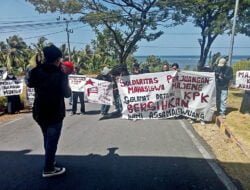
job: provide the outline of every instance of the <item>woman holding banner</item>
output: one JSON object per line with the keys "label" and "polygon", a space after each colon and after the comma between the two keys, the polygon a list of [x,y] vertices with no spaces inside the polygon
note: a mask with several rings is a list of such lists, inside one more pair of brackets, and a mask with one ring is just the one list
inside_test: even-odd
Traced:
{"label": "woman holding banner", "polygon": [[[111,79],[110,72],[112,70],[107,67],[104,67],[100,74],[101,75],[98,75],[96,79],[105,81],[112,82],[112,77]],[[101,107],[101,115],[105,116],[106,115],[107,115],[110,108],[110,105],[108,105],[102,104]]]}

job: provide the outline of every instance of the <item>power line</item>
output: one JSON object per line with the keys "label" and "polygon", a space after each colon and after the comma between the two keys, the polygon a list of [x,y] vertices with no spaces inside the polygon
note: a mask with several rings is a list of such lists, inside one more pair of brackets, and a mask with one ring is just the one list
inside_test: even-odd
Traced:
{"label": "power line", "polygon": [[[115,18],[122,17],[128,17],[132,15],[132,16],[141,15],[140,11],[139,13],[134,13],[130,15],[128,14],[114,15],[104,16],[100,18],[98,17],[94,18],[96,17],[89,18],[87,19],[85,18],[81,20],[77,19],[70,20],[72,21],[70,22],[80,22],[87,21],[85,22],[90,21],[97,21],[102,20]],[[40,25],[44,25],[48,24],[49,25],[54,24],[65,23],[65,21],[59,21],[55,22],[39,23],[30,24],[26,23],[24,23],[21,25],[16,25],[4,26],[0,26],[0,28],[3,27],[22,27],[26,26],[30,27],[28,26]],[[160,11],[150,11],[152,12],[148,12],[148,14],[157,13]]]}
{"label": "power line", "polygon": [[[61,23],[63,24],[54,25],[45,27],[43,26],[38,26],[30,28],[25,28],[25,27],[21,29],[15,30],[10,30],[1,32],[0,30],[0,33],[12,33],[24,31],[29,30],[27,31],[37,30],[35,31],[40,30],[42,30],[53,29],[64,26],[65,23]],[[77,25],[82,25],[82,23],[74,23]]]}
{"label": "power line", "polygon": [[[28,20],[22,21],[19,20],[15,21],[0,21],[0,24],[5,25],[16,24],[20,24],[33,23],[37,23],[38,21],[36,20]],[[39,20],[39,22],[45,21],[43,22],[48,21],[52,21],[52,19],[41,19],[43,20]]]}
{"label": "power line", "polygon": [[49,33],[42,35],[35,36],[23,38],[24,40],[29,39],[38,38],[51,35],[61,33],[65,31],[64,30],[60,31],[51,33]]}
{"label": "power line", "polygon": [[[11,28],[28,27],[41,26],[55,25],[60,24],[65,24],[65,21],[56,21],[54,22],[43,22],[31,24],[23,24],[11,25],[5,26],[0,26],[0,29],[2,28],[1,27],[5,27],[3,28],[2,29]],[[72,20],[72,22],[82,22],[79,20]]]}
{"label": "power line", "polygon": [[[65,32],[65,30],[60,30],[62,31],[52,32],[54,33],[49,33],[41,35],[33,36],[24,38],[22,39],[27,39],[38,38],[50,35],[52,35],[60,33]],[[87,26],[85,24],[84,26],[78,27],[73,28],[73,29],[77,29],[82,28]]]}

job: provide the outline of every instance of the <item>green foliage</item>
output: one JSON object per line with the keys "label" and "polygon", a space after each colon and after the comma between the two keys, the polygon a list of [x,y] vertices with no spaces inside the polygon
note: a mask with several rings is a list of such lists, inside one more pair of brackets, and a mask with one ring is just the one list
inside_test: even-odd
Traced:
{"label": "green foliage", "polygon": [[3,109],[6,107],[7,99],[6,97],[0,97],[0,111],[5,111]]}
{"label": "green foliage", "polygon": [[[23,75],[27,68],[33,68],[36,64],[36,59],[35,61],[36,54],[42,54],[42,49],[52,43],[48,43],[46,38],[39,38],[36,44],[32,44],[33,48],[29,48],[24,41],[20,37],[16,36],[12,36],[8,38],[8,43],[0,42],[0,49],[1,47],[0,56],[0,67],[7,67],[8,71],[14,72],[15,75]],[[86,45],[85,49],[80,51],[75,50],[71,51],[72,56],[72,60],[76,66],[80,67],[80,74],[98,74],[104,66],[112,67],[114,65],[118,63],[117,59],[116,59],[114,54],[108,53],[108,44],[103,45],[103,39],[98,37],[92,45]],[[63,59],[66,60],[68,59],[68,50],[66,44],[62,44],[60,48],[63,54]]]}
{"label": "green foliage", "polygon": [[[199,62],[198,67],[201,68],[206,64],[207,57],[213,42],[220,35],[226,32],[231,30],[232,24],[232,20],[234,13],[235,0],[222,1],[214,0],[179,0],[170,2],[170,6],[174,8],[175,10],[180,11],[185,15],[191,19],[195,26],[201,28],[201,37],[198,41],[201,48],[200,54],[200,58]],[[240,14],[248,10],[249,13],[250,1],[248,0],[244,0],[240,3],[239,10]],[[249,21],[247,24],[249,25]]]}
{"label": "green foliage", "polygon": [[164,63],[165,64],[167,63],[168,65],[168,61],[165,60],[163,61],[158,57],[154,55],[151,55],[147,57],[144,63],[141,64],[141,68],[148,67],[151,73],[156,72],[160,72],[162,71],[162,67]]}
{"label": "green foliage", "polygon": [[23,40],[22,38],[16,35],[12,36],[11,36],[8,38],[6,40],[7,43],[1,42],[0,45],[2,51],[0,53],[0,60],[1,66],[6,67],[8,71],[10,71],[17,75],[20,75],[24,73],[26,68],[29,63],[30,58],[31,58],[33,53],[32,51]]}
{"label": "green foliage", "polygon": [[240,9],[238,12],[238,21],[237,19],[238,28],[237,28],[239,32],[246,35],[246,36],[250,36],[250,7],[249,9],[250,5],[250,1],[248,0],[241,0],[239,4],[240,4],[241,7],[247,7],[244,9]]}
{"label": "green foliage", "polygon": [[236,63],[232,66],[234,75],[235,76],[237,71],[242,70],[250,70],[250,60],[242,60]]}
{"label": "green foliage", "polygon": [[[111,47],[103,52],[114,54],[116,59],[118,59],[119,63],[126,63],[127,58],[137,49],[136,43],[142,40],[152,41],[160,37],[163,33],[158,27],[159,25],[172,26],[182,23],[187,18],[173,11],[166,7],[167,3],[163,0],[139,0],[135,1],[115,0],[97,0],[93,1],[73,0],[26,0],[33,4],[40,13],[52,12],[59,11],[67,14],[82,13],[80,20],[89,24],[94,30],[99,38],[103,38],[105,47]],[[113,46],[107,46],[108,42]],[[172,22],[166,22],[170,20]]]}
{"label": "green foliage", "polygon": [[133,56],[129,56],[126,62],[128,70],[131,71],[132,71],[133,65],[133,64],[138,63],[137,59]]}
{"label": "green foliage", "polygon": [[186,71],[190,70],[191,66],[190,68],[190,65],[185,65],[186,66],[182,69],[184,70],[188,70]]}

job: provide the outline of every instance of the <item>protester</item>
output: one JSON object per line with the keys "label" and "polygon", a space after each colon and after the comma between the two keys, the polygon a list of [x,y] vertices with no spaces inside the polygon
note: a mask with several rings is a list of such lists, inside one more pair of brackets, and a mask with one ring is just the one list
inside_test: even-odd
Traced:
{"label": "protester", "polygon": [[129,75],[128,69],[126,64],[118,64],[120,65],[115,65],[110,72],[112,76],[113,86],[113,93],[115,105],[115,111],[111,114],[115,115],[120,116],[122,111],[122,104],[119,93],[117,84],[117,80],[118,80],[120,76],[125,76]]}
{"label": "protester", "polygon": [[162,72],[169,71],[170,69],[169,68],[169,64],[168,63],[164,63],[162,66]]}
{"label": "protester", "polygon": [[[21,109],[22,105],[21,104],[21,100],[19,95],[10,95],[12,96],[7,96],[7,113],[12,114],[19,113]],[[14,74],[10,72],[7,76],[6,79],[7,80],[17,80],[17,79]]]}
{"label": "protester", "polygon": [[[112,77],[110,75],[110,71],[112,70],[107,67],[104,67],[100,74],[101,75],[98,75],[96,79],[105,81],[112,82]],[[108,105],[102,104],[101,107],[101,115],[107,115],[110,108],[110,105]]]}
{"label": "protester", "polygon": [[248,114],[249,116],[250,112],[250,90],[245,90],[245,92],[241,103],[240,112],[244,114]]}
{"label": "protester", "polygon": [[230,81],[231,80],[233,79],[233,72],[232,68],[226,65],[227,62],[225,58],[221,58],[218,63],[215,67],[215,71],[216,85],[216,100],[217,110],[222,117],[223,118],[225,118],[226,110],[226,106],[228,95],[228,89]]}
{"label": "protester", "polygon": [[134,63],[132,69],[132,74],[134,75],[141,74],[140,67],[141,66],[137,63]]}
{"label": "protester", "polygon": [[35,64],[33,63],[28,66],[25,72],[25,75],[24,80],[26,85],[28,85],[28,83],[30,75],[30,71],[34,68],[42,64],[42,60],[43,58],[41,53],[37,53],[35,56]]}
{"label": "protester", "polygon": [[144,66],[141,72],[142,73],[150,73],[150,70],[148,66]]}
{"label": "protester", "polygon": [[[72,111],[71,115],[75,115],[77,110],[77,107],[78,99],[79,97],[81,107],[80,108],[81,114],[85,114],[85,109],[84,96],[84,92],[74,91],[72,91],[72,100],[73,98],[72,107]],[[74,73],[75,75],[79,74],[80,69],[78,68],[80,67],[75,67],[75,71]]]}
{"label": "protester", "polygon": [[173,70],[179,71],[179,67],[178,63],[173,63],[171,67],[172,67],[172,71]]}
{"label": "protester", "polygon": [[44,140],[45,158],[44,168],[42,174],[43,177],[50,177],[63,174],[67,170],[63,167],[56,166],[55,156],[63,122],[65,115],[65,107],[64,98],[71,96],[71,90],[68,83],[68,77],[63,71],[60,66],[61,63],[62,53],[59,48],[53,45],[49,45],[43,49],[45,60],[44,64],[39,65],[31,71],[30,76],[28,83],[28,87],[34,88],[35,92],[35,97],[33,109],[33,117],[40,127],[41,128]]}

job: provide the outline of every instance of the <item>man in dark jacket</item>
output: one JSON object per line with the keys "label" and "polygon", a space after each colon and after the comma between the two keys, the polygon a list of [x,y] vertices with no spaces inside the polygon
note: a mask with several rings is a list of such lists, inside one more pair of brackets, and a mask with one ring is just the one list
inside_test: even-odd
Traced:
{"label": "man in dark jacket", "polygon": [[230,81],[233,79],[233,72],[232,68],[226,65],[226,61],[227,62],[225,58],[221,58],[218,63],[218,64],[215,68],[216,87],[216,100],[217,110],[222,117],[223,118],[225,118],[226,109],[226,105],[228,96],[228,89]]}
{"label": "man in dark jacket", "polygon": [[60,66],[62,54],[60,50],[56,46],[52,45],[43,49],[45,59],[45,63],[38,66],[32,70],[31,70],[29,79],[28,86],[35,89],[35,98],[33,108],[33,116],[34,120],[38,123],[41,128],[43,135],[44,139],[45,159],[44,169],[42,175],[44,177],[49,177],[62,174],[67,170],[63,167],[55,167],[55,156],[63,122],[65,115],[65,107],[64,98],[70,97],[71,93],[71,90],[68,83],[68,77],[62,70]]}

